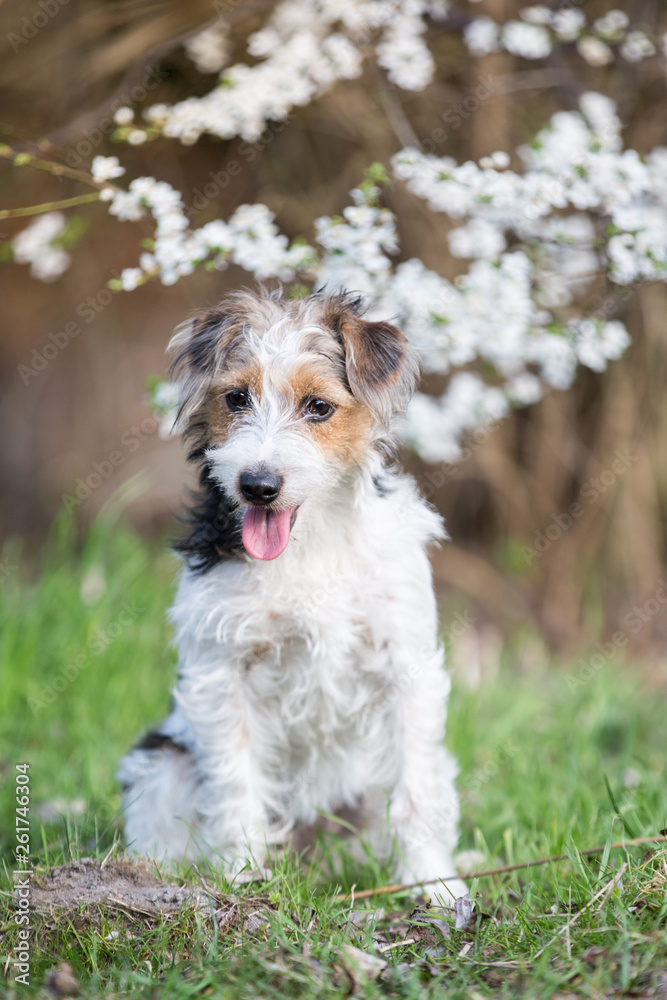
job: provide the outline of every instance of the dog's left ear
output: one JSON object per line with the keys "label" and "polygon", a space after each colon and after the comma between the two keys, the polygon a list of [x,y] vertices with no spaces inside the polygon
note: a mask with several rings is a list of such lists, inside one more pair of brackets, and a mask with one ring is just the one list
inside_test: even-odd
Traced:
{"label": "dog's left ear", "polygon": [[375,412],[381,422],[388,424],[393,416],[404,411],[414,391],[417,374],[417,365],[414,353],[400,330],[389,323],[367,321],[351,313],[345,313],[340,318],[338,327],[344,346],[346,371],[349,384],[353,394]]}
{"label": "dog's left ear", "polygon": [[180,326],[168,346],[173,358],[170,367],[170,379],[180,384],[179,421],[182,426],[202,402],[213,379],[224,367],[228,352],[238,329],[238,319],[233,312],[222,305],[204,311],[204,312]]}

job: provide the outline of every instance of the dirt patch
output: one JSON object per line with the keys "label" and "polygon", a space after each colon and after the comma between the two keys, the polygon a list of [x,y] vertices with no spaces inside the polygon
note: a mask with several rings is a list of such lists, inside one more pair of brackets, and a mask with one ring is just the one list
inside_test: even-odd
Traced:
{"label": "dirt patch", "polygon": [[268,913],[272,908],[265,896],[246,896],[242,898],[232,894],[222,895],[204,881],[202,887],[178,884],[163,879],[155,868],[140,859],[121,859],[105,862],[90,858],[84,858],[55,868],[46,875],[33,879],[30,895],[32,910],[45,917],[75,916],[85,923],[99,924],[101,912],[111,910],[146,923],[168,920],[182,913],[199,913],[204,919],[215,920],[218,928],[230,930],[242,927],[246,933],[257,934],[265,932],[269,924]]}
{"label": "dirt patch", "polygon": [[84,858],[50,870],[49,874],[33,881],[31,888],[31,904],[35,911],[47,914],[55,914],[79,909],[83,906],[105,906],[155,918],[177,914],[184,908],[209,912],[220,907],[222,901],[218,895],[193,886],[181,886],[164,880],[143,861],[125,859],[109,861],[104,866],[100,860]]}

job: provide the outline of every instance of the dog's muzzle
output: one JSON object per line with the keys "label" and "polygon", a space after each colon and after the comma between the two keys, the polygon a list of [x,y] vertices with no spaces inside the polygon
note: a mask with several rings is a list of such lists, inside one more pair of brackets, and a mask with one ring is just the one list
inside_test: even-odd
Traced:
{"label": "dog's muzzle", "polygon": [[239,476],[239,488],[245,499],[254,504],[267,505],[278,499],[284,481],[281,475],[265,470],[254,472],[246,471]]}
{"label": "dog's muzzle", "polygon": [[264,468],[243,472],[239,477],[239,488],[242,495],[251,505],[244,513],[242,532],[242,541],[246,550],[253,558],[266,561],[276,559],[285,549],[289,541],[291,529],[296,517],[297,507],[290,507],[280,510],[271,507],[279,498],[284,481],[283,476]]}

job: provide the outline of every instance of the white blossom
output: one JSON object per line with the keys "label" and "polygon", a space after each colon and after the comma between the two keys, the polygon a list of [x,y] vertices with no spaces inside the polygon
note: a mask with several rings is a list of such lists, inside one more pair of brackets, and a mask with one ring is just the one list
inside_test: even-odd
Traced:
{"label": "white blossom", "polygon": [[464,40],[469,50],[476,55],[483,55],[500,50],[499,33],[499,25],[489,17],[482,16],[469,23],[464,30]]}
{"label": "white blossom", "polygon": [[522,8],[519,12],[522,19],[533,24],[550,25],[552,17],[552,11],[547,7],[543,5],[534,5],[534,6]]}
{"label": "white blossom", "polygon": [[135,145],[135,146],[143,144],[147,138],[147,134],[144,130],[140,129],[133,129],[127,137],[127,142],[131,145]]}
{"label": "white blossom", "polygon": [[137,288],[144,276],[144,273],[141,268],[125,268],[121,273],[120,279],[123,290],[130,291]]}
{"label": "white blossom", "polygon": [[543,26],[516,21],[509,21],[504,26],[502,32],[502,39],[504,47],[513,54],[530,59],[539,59],[544,58],[550,54],[552,47],[549,33]]}
{"label": "white blossom", "polygon": [[629,23],[629,18],[625,11],[617,9],[613,9],[595,21],[593,27],[596,33],[606,40],[617,41],[621,39]]}
{"label": "white blossom", "polygon": [[577,43],[577,50],[584,60],[590,65],[596,67],[606,65],[613,60],[613,52],[605,42],[600,39],[593,36],[588,35],[580,38]]}
{"label": "white blossom", "polygon": [[554,13],[551,23],[554,31],[559,38],[564,41],[573,41],[577,39],[580,33],[586,24],[586,16],[582,11],[571,8],[565,7]]}
{"label": "white blossom", "polygon": [[455,462],[460,460],[462,440],[467,432],[491,427],[508,413],[508,402],[501,391],[487,385],[472,373],[459,373],[452,378],[446,392],[438,399],[416,393],[401,430],[403,440],[412,447],[427,461]]}
{"label": "white blossom", "polygon": [[619,358],[629,345],[630,339],[625,326],[617,321],[603,323],[592,318],[572,321],[568,326],[568,331],[573,339],[578,360],[584,365],[595,371],[601,372],[606,369],[607,361]]}
{"label": "white blossom", "polygon": [[205,73],[212,73],[220,71],[227,61],[230,49],[226,24],[219,23],[209,27],[190,38],[185,42],[185,51],[200,72]]}
{"label": "white blossom", "polygon": [[389,79],[398,86],[404,89],[417,91],[422,89],[433,79],[434,62],[430,52],[422,37],[425,26],[421,18],[401,16],[396,18],[384,33],[382,42],[375,47],[378,61],[388,72]]}
{"label": "white blossom", "polygon": [[32,276],[46,282],[54,281],[66,271],[71,263],[71,256],[61,247],[54,245],[66,230],[66,220],[63,212],[51,212],[40,216],[12,239],[12,247],[14,259],[17,263],[29,264]]}
{"label": "white blossom", "polygon": [[506,393],[509,400],[514,404],[520,406],[525,406],[533,404],[537,402],[542,398],[543,392],[543,386],[538,377],[528,372],[522,372],[517,375],[509,379],[506,386]]}
{"label": "white blossom", "polygon": [[483,219],[473,219],[466,225],[452,229],[448,234],[448,238],[450,249],[453,255],[460,258],[482,258],[496,261],[506,246],[506,241],[501,230],[489,222]]}
{"label": "white blossom", "polygon": [[92,161],[91,172],[94,180],[101,182],[117,178],[125,174],[125,168],[120,165],[118,157],[113,156],[109,157],[97,156]]}
{"label": "white blossom", "polygon": [[633,62],[637,62],[641,61],[645,58],[655,55],[656,49],[654,45],[644,32],[638,30],[629,32],[620,48],[621,55],[628,61]]}
{"label": "white blossom", "polygon": [[122,106],[116,110],[113,117],[117,125],[126,126],[132,123],[134,119],[134,112],[130,107]]}

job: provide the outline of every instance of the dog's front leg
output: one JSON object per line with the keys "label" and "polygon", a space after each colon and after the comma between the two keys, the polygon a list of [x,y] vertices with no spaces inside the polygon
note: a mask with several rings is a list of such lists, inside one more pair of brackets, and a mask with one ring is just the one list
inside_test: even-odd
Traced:
{"label": "dog's front leg", "polygon": [[399,855],[398,877],[405,882],[446,878],[445,886],[440,881],[425,887],[432,899],[451,905],[456,897],[466,893],[466,887],[462,880],[447,878],[455,873],[453,854],[458,838],[459,804],[455,785],[456,765],[443,745],[449,679],[443,670],[441,653],[437,652],[425,658],[418,671],[413,670],[404,676],[397,705],[399,760],[397,781],[392,794],[390,820]]}
{"label": "dog's front leg", "polygon": [[274,754],[256,708],[244,685],[242,676],[229,678],[222,693],[218,684],[214,690],[181,684],[176,696],[196,735],[198,763],[203,779],[198,797],[201,820],[200,831],[202,852],[209,856],[221,858],[226,872],[237,873],[249,862],[255,867],[261,867],[265,862],[268,844],[274,839],[270,818],[275,821],[278,805],[276,784],[270,780],[271,767],[275,768]]}

